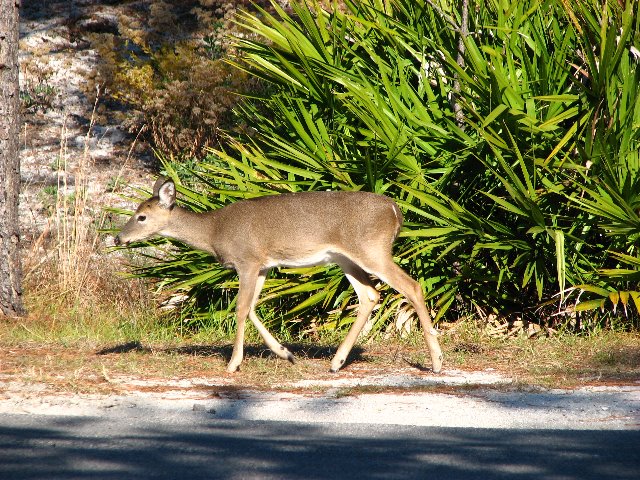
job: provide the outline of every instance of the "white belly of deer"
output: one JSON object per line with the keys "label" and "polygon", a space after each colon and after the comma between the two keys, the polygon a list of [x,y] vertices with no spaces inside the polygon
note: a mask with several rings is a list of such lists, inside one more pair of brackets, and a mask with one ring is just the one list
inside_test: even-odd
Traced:
{"label": "white belly of deer", "polygon": [[269,259],[268,268],[276,267],[297,268],[325,265],[335,263],[339,263],[340,259],[344,259],[344,255],[328,250],[322,250],[306,256],[293,258]]}

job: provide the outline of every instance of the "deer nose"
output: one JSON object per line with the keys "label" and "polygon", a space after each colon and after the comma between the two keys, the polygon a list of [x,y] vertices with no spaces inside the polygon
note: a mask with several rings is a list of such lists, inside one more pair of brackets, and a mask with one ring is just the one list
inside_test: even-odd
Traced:
{"label": "deer nose", "polygon": [[117,235],[114,239],[114,244],[115,246],[119,246],[123,243],[122,242],[119,235]]}

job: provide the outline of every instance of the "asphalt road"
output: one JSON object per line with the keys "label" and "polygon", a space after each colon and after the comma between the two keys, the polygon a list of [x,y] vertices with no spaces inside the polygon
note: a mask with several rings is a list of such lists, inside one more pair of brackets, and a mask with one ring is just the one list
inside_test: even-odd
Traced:
{"label": "asphalt road", "polygon": [[169,479],[386,479],[581,479],[637,479],[640,471],[640,430],[489,429],[391,425],[276,422],[212,418],[207,412],[183,412],[179,415],[159,410],[146,412],[145,418],[110,415],[102,417],[82,417],[4,414],[0,419],[0,479]]}

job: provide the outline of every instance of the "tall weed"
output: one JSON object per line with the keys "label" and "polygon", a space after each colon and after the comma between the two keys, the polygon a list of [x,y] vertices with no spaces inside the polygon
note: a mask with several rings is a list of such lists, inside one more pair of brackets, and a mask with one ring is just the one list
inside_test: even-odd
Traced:
{"label": "tall weed", "polygon": [[[93,197],[96,193],[92,179],[94,168],[89,149],[94,117],[93,115],[86,137],[84,153],[76,158],[71,159],[66,143],[68,136],[64,126],[60,134],[60,146],[56,167],[59,182],[51,192],[53,196],[46,227],[38,239],[32,243],[24,259],[25,302],[31,319],[50,319],[51,325],[60,325],[42,333],[43,340],[51,340],[63,330],[67,332],[64,336],[73,336],[72,331],[77,330],[77,335],[85,335],[92,331],[100,332],[120,330],[124,333],[135,331],[134,324],[142,320],[145,315],[154,319],[152,300],[145,285],[139,282],[132,284],[117,274],[123,269],[123,260],[114,256],[106,256],[101,230],[109,226],[110,220],[101,203]],[[95,338],[104,337],[101,333],[97,333]]]}

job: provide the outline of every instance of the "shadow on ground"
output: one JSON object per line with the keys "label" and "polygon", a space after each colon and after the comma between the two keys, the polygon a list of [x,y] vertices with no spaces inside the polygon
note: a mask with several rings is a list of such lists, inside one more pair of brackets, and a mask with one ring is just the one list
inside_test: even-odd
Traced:
{"label": "shadow on ground", "polygon": [[[155,349],[144,345],[138,341],[133,341],[104,348],[97,351],[97,355],[123,354],[133,352],[145,353],[158,352],[170,355],[180,355],[202,357],[220,357],[228,361],[231,357],[233,346],[229,344],[219,345],[189,345],[185,346]],[[297,359],[308,359],[331,360],[335,354],[338,346],[321,346],[310,343],[291,343],[285,345]],[[244,346],[244,358],[270,358],[275,356],[269,349],[262,345],[252,344]],[[348,360],[345,366],[353,362],[364,360],[364,348],[355,345],[349,355]]]}
{"label": "shadow on ground", "polygon": [[0,426],[0,477],[15,479],[58,478],[91,479],[184,478],[186,473],[190,479],[349,479],[356,478],[379,479],[517,479],[563,478],[567,480],[606,479],[636,479],[640,460],[638,431],[577,431],[470,429],[396,426],[317,425],[283,422],[255,422],[207,420],[206,416],[194,413],[192,417],[169,422],[162,418],[146,419],[39,417],[36,425],[23,416],[6,417]]}

